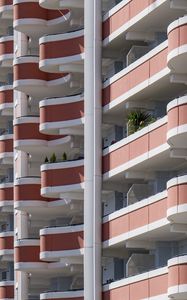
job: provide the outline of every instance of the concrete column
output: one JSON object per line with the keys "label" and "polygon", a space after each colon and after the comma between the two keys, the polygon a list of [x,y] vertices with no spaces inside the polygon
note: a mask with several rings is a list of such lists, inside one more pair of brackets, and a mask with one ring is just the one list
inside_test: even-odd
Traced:
{"label": "concrete column", "polygon": [[101,183],[102,185],[101,168],[102,142],[101,129],[102,110],[101,105],[101,32],[101,0],[85,0],[85,51],[84,79],[85,93],[85,124],[84,128],[85,146],[85,181],[84,204],[84,245],[85,249],[84,260],[84,300],[101,300],[101,286],[102,282],[101,277]]}

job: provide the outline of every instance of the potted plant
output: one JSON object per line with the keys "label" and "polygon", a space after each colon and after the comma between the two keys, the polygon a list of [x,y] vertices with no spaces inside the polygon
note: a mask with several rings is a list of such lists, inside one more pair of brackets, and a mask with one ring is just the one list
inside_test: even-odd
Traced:
{"label": "potted plant", "polygon": [[128,118],[128,124],[127,122],[128,130],[128,135],[132,134],[137,131],[143,128],[151,123],[155,121],[155,118],[149,113],[139,110],[135,111],[133,111],[129,113]]}
{"label": "potted plant", "polygon": [[47,155],[44,161],[44,163],[48,163],[49,161]]}
{"label": "potted plant", "polygon": [[65,161],[67,160],[67,155],[65,151],[62,156],[62,160]]}
{"label": "potted plant", "polygon": [[50,163],[55,163],[56,161],[56,156],[54,152],[50,158]]}

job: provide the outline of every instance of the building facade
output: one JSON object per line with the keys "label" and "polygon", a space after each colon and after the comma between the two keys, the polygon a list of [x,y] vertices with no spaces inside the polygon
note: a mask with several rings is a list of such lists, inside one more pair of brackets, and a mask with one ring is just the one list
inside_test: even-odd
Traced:
{"label": "building facade", "polygon": [[152,300],[187,299],[187,101],[187,0],[13,0],[0,0],[0,213],[0,300]]}

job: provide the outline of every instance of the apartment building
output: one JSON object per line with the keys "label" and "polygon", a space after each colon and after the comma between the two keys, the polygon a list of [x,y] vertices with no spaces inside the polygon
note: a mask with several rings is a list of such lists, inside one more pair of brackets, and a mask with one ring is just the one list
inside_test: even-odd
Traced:
{"label": "apartment building", "polygon": [[187,299],[187,105],[187,0],[13,0],[0,0],[0,213],[0,300],[154,300]]}

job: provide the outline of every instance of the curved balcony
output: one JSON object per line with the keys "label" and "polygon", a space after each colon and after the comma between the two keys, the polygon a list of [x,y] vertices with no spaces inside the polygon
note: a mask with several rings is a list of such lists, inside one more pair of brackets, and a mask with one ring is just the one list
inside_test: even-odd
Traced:
{"label": "curved balcony", "polygon": [[61,98],[53,98],[45,100],[40,101],[40,132],[47,134],[54,134],[83,135],[84,111],[84,100],[82,95],[77,95]]}
{"label": "curved balcony", "polygon": [[46,264],[40,261],[40,241],[36,239],[37,240],[31,239],[22,239],[15,242],[15,250],[14,248],[15,254],[15,269],[17,270],[21,270],[26,272],[43,269],[46,267]]}
{"label": "curved balcony", "polygon": [[13,115],[13,86],[11,85],[5,85],[0,87],[0,108],[1,114],[6,116]]}
{"label": "curved balcony", "polygon": [[13,19],[13,0],[1,0],[0,3],[0,15],[1,19]]}
{"label": "curved balcony", "polygon": [[0,284],[0,298],[1,300],[8,299],[13,300],[14,298],[14,281],[1,281]]}
{"label": "curved balcony", "polygon": [[186,224],[187,222],[187,201],[186,197],[187,189],[187,174],[183,176],[177,177],[172,179],[168,181],[167,186],[168,193],[167,216],[170,221],[176,223],[181,223]]}
{"label": "curved balcony", "polygon": [[183,96],[183,97],[178,98],[170,102],[167,107],[168,120],[168,124],[167,141],[171,146],[173,148],[187,148],[187,138],[186,140],[187,134],[187,96]]}
{"label": "curved balcony", "polygon": [[[155,195],[142,200],[135,203],[119,210],[103,218],[102,232],[103,246],[106,247],[119,244],[128,240],[134,238],[138,236],[140,240],[144,240],[150,237],[150,240],[154,231],[154,238],[162,236],[162,232],[168,224],[167,218],[167,195],[166,191]],[[169,226],[168,229],[169,232]]]}
{"label": "curved balcony", "polygon": [[116,299],[124,299],[124,295],[128,295],[128,299],[136,300],[143,299],[167,299],[168,277],[167,267],[165,268],[161,268],[151,271],[137,275],[127,278],[122,279],[112,283],[104,285],[103,290],[103,295],[102,300]]}
{"label": "curved balcony", "polygon": [[40,230],[40,259],[50,261],[60,260],[60,262],[64,258],[66,262],[72,263],[74,261],[75,257],[80,258],[80,262],[83,254],[84,241],[83,234],[83,225],[73,225],[75,226],[61,227],[47,228]]}
{"label": "curved balcony", "polygon": [[40,294],[40,300],[48,299],[52,300],[59,299],[59,300],[63,299],[68,300],[68,299],[73,300],[71,299],[76,300],[84,300],[84,291],[80,290],[82,291],[74,291],[58,292],[48,292]]}
{"label": "curved balcony", "polygon": [[124,110],[124,103],[131,100],[133,97],[133,101],[139,100],[137,101],[145,100],[145,97],[148,98],[154,93],[159,90],[159,94],[165,93],[165,90],[170,87],[172,91],[171,97],[174,93],[171,84],[169,81],[169,75],[170,71],[167,67],[167,55],[168,51],[167,42],[162,43],[141,57],[129,64],[128,66],[105,81],[103,85],[102,96],[102,103],[105,112],[110,111],[115,111],[119,113],[120,109]]}
{"label": "curved balcony", "polygon": [[29,177],[24,177],[16,179],[14,183],[14,208],[20,210],[27,210],[25,211],[31,210],[36,211],[41,208],[45,207],[47,204],[46,199],[41,196],[40,193],[41,183],[41,179],[36,177],[31,177],[27,176]]}
{"label": "curved balcony", "polygon": [[45,164],[41,166],[41,195],[46,197],[53,198],[66,198],[67,193],[71,199],[79,199],[80,195],[83,191],[84,183],[84,160],[80,159],[82,160],[77,160],[64,162]]}
{"label": "curved balcony", "polygon": [[56,10],[64,8],[72,8],[70,9],[83,8],[84,6],[84,1],[82,0],[62,0],[64,1],[58,0],[53,0],[53,2],[52,2],[49,0],[39,0],[39,5],[44,8],[49,10],[52,9]]}
{"label": "curved balcony", "polygon": [[0,136],[0,160],[2,164],[6,164],[8,165],[13,164],[13,134],[4,134]]}
{"label": "curved balcony", "polygon": [[37,117],[31,117],[27,116],[29,117],[22,117],[15,119],[14,124],[14,146],[17,150],[21,150],[27,152],[29,152],[29,147],[31,152],[32,147],[37,147],[46,146],[46,136],[41,134],[39,131],[39,118]]}
{"label": "curved balcony", "polygon": [[187,297],[187,255],[182,256],[181,254],[181,256],[171,259],[168,262],[168,297],[174,299],[186,299]]}
{"label": "curved balcony", "polygon": [[68,10],[54,11],[49,11],[41,7],[37,1],[16,0],[14,3],[14,28],[18,31],[22,32],[29,36],[36,38],[48,33],[54,33],[59,31],[64,24],[64,29],[68,28],[66,23],[67,23],[70,17],[70,14]]}
{"label": "curved balcony", "polygon": [[66,74],[58,73],[60,74],[47,74],[39,70],[39,58],[36,56],[23,56],[14,60],[14,88],[17,90],[27,94],[31,96],[36,97],[42,98],[45,93],[45,97],[58,97],[63,95],[72,89],[70,87],[70,82],[71,76]]}
{"label": "curved balcony", "polygon": [[[150,164],[149,167],[153,169],[155,165],[154,159],[155,161],[157,155],[159,155],[159,164],[161,165],[165,162],[170,159],[168,153],[168,159],[166,156],[166,151],[170,147],[166,144],[167,126],[167,117],[160,119],[139,131],[138,131],[105,149],[103,152],[103,166],[102,168],[104,176],[104,181],[115,176],[121,176],[124,172],[133,168],[134,166],[134,170],[138,165],[138,170],[141,170],[141,165],[142,163],[142,170],[145,171],[145,167],[143,167],[145,162]],[[158,169],[158,158],[156,164]]]}
{"label": "curved balcony", "polygon": [[3,183],[1,184],[0,185],[0,205],[2,213],[4,211],[6,212],[13,211],[13,183]]}
{"label": "curved balcony", "polygon": [[13,231],[7,232],[1,232],[0,235],[0,256],[12,256],[14,252],[13,248],[14,246],[13,247],[13,242],[14,232]]}
{"label": "curved balcony", "polygon": [[168,67],[174,72],[181,74],[182,73],[186,73],[187,63],[187,16],[183,16],[185,17],[180,18],[169,25],[168,30],[168,55],[167,59],[168,63]]}
{"label": "curved balcony", "polygon": [[1,37],[0,40],[0,63],[1,67],[12,67],[13,55],[13,36],[7,36],[5,37]]}
{"label": "curved balcony", "polygon": [[72,73],[70,72],[77,73],[83,73],[84,43],[84,30],[80,30],[76,31],[62,34],[51,35],[42,37],[39,42],[40,44],[40,59],[39,66],[42,71],[49,72],[55,72],[53,73],[59,72]]}

